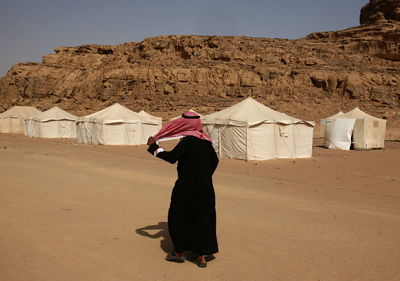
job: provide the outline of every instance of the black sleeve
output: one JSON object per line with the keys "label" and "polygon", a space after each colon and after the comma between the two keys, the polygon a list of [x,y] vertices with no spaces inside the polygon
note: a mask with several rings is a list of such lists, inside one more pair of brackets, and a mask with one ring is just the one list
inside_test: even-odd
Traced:
{"label": "black sleeve", "polygon": [[158,143],[153,142],[155,143],[153,143],[148,147],[147,151],[151,154],[153,155],[154,153],[159,147],[157,144]]}
{"label": "black sleeve", "polygon": [[160,152],[157,154],[157,157],[166,161],[172,164],[174,164],[184,153],[186,145],[185,144],[185,139],[182,139],[174,148],[174,149],[170,151],[166,151]]}

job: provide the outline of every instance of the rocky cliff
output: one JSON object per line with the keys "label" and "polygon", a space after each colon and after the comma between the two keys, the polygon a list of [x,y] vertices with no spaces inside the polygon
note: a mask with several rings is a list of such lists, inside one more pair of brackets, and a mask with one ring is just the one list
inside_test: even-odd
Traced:
{"label": "rocky cliff", "polygon": [[400,7],[399,0],[372,0],[362,8],[360,15],[360,23],[362,24],[381,23],[385,23],[389,21],[400,21]]}
{"label": "rocky cliff", "polygon": [[44,56],[41,63],[20,63],[11,68],[0,81],[0,112],[14,105],[33,105],[44,110],[56,105],[79,115],[90,113],[116,102],[138,111],[143,109],[165,117],[173,116],[179,111],[192,108],[201,113],[208,113],[230,105],[250,95],[271,107],[296,117],[314,120],[333,114],[340,110],[345,111],[357,106],[371,114],[389,119],[389,126],[400,127],[400,23],[398,16],[400,1],[378,1],[374,0],[362,8],[360,19],[362,25],[344,30],[313,33],[302,39],[294,40],[240,37],[198,36],[187,36],[175,35],[150,38],[138,43],[132,42],[114,46],[94,45],[55,48],[55,53]]}

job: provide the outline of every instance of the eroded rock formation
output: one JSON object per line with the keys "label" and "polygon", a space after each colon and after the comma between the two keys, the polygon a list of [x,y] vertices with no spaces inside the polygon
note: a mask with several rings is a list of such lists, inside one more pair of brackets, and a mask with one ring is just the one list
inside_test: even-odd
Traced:
{"label": "eroded rock formation", "polygon": [[[270,107],[300,118],[316,120],[341,110],[345,111],[357,106],[371,114],[389,119],[389,126],[400,126],[400,23],[392,16],[385,21],[372,21],[373,2],[377,4],[383,1],[372,1],[362,9],[363,25],[339,31],[313,33],[303,39],[294,40],[240,37],[198,36],[183,36],[175,35],[150,38],[138,43],[134,42],[112,46],[88,45],[73,47],[60,47],[55,49],[55,53],[44,56],[41,63],[20,63],[9,70],[6,76],[0,80],[0,112],[14,105],[33,105],[45,110],[56,104],[78,115],[90,113],[116,102],[138,111],[143,109],[165,117],[174,116],[176,112],[192,108],[201,113],[208,113],[230,105],[248,96],[252,96]],[[396,4],[400,1],[384,1]]]}
{"label": "eroded rock formation", "polygon": [[363,24],[382,23],[386,23],[390,21],[400,21],[400,0],[372,0],[362,8],[360,16],[360,23]]}

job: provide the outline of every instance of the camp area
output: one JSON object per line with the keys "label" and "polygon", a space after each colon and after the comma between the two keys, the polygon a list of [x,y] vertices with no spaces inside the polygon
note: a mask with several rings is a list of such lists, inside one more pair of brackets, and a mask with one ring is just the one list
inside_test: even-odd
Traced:
{"label": "camp area", "polygon": [[[375,118],[357,108],[344,113],[340,112],[321,121],[324,126],[324,136],[330,136],[335,147],[326,146],[326,138],[315,138],[315,122],[300,119],[272,109],[250,96],[214,112],[202,112],[194,119],[200,121],[205,132],[211,136],[220,163],[213,177],[216,198],[218,242],[220,249],[205,271],[199,271],[189,259],[182,264],[165,262],[165,256],[174,249],[168,233],[168,211],[172,187],[176,179],[176,166],[162,161],[147,152],[146,140],[168,122],[181,117],[174,112],[159,117],[143,110],[136,112],[118,103],[84,116],[76,116],[56,106],[12,122],[24,125],[25,133],[0,133],[0,176],[2,183],[0,190],[0,227],[3,231],[1,245],[4,254],[0,258],[4,280],[122,280],[169,280],[184,281],[190,276],[195,280],[218,280],[241,281],[251,276],[253,280],[296,280],[300,271],[306,280],[341,280],[377,281],[376,271],[383,280],[399,275],[400,246],[399,237],[400,198],[398,166],[400,142],[379,140],[385,144],[379,149],[336,149],[343,139],[336,136],[346,135],[346,146],[372,145],[378,131],[384,135],[386,120]],[[158,143],[166,150],[172,150],[180,140],[182,136]]]}
{"label": "camp area", "polygon": [[[164,124],[183,116],[172,112],[152,115],[144,110],[136,112],[117,102],[87,115],[76,116],[56,106],[42,112],[36,109],[29,115],[4,114],[2,126],[9,128],[0,135],[0,227],[2,231],[0,265],[1,272],[0,281],[45,280],[176,280],[226,280],[233,281],[252,280],[297,280],[300,272],[304,280],[361,281],[392,280],[392,276],[399,276],[400,244],[400,197],[398,163],[400,156],[400,141],[385,141],[386,120],[374,117],[356,108],[338,113],[321,120],[319,130],[315,133],[315,121],[305,120],[275,110],[249,96],[217,111],[196,113],[196,108],[186,110],[201,116],[190,116],[200,121],[205,132],[211,136],[213,146],[219,158],[219,165],[212,179],[215,187],[219,252],[203,272],[188,260],[181,264],[165,262],[165,257],[173,248],[168,229],[168,211],[172,187],[176,179],[177,167],[159,159],[147,152],[146,140],[157,133]],[[158,142],[165,150],[171,150],[180,141],[180,137]],[[20,129],[10,129],[10,124]]]}
{"label": "camp area", "polygon": [[[290,116],[285,113],[274,110],[251,97],[247,97],[218,111],[198,113],[192,108],[186,111],[199,115],[204,131],[213,139],[213,146],[219,157],[252,161],[280,159],[293,159],[310,158],[313,154],[313,146],[322,140],[324,148],[346,150],[353,149],[360,150],[383,149],[385,141],[387,120],[378,118],[368,114],[357,107],[345,113],[341,111],[333,115],[320,120],[318,130],[314,131],[315,121],[303,120]],[[136,112],[118,103],[115,103],[98,111],[82,116],[76,116],[56,106],[42,112],[34,107],[26,106],[15,106],[0,114],[0,133],[23,133],[28,137],[51,138],[70,138],[75,139],[77,143],[99,145],[141,145],[146,143],[148,138],[156,134],[164,124],[181,117],[162,113],[163,117],[150,114],[144,110]]]}
{"label": "camp area", "polygon": [[[339,149],[346,150],[353,149],[364,150],[384,148],[387,120],[374,117],[368,114],[357,107],[345,113],[341,111],[331,116],[320,120],[318,130],[314,133],[315,121],[302,120],[277,111],[259,102],[251,97],[247,97],[216,112],[199,113],[192,109],[186,110],[200,116],[204,131],[212,138],[214,148],[220,158],[248,160],[295,159],[308,158],[312,157],[313,144],[316,138],[323,138],[323,146],[330,149]],[[0,114],[0,133],[23,133],[28,137],[51,138],[74,138],[78,143],[100,145],[138,145],[145,144],[150,136],[156,134],[165,123],[181,117],[181,115],[171,117],[164,114],[164,123],[162,117],[150,114],[144,110],[135,112],[119,103],[115,103],[96,112],[83,116],[76,116],[56,106],[42,112],[34,107],[26,106],[15,106]]]}

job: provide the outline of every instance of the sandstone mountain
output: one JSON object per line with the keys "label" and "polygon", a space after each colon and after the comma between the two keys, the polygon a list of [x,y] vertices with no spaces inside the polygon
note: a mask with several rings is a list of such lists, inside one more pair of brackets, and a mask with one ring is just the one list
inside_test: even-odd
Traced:
{"label": "sandstone mountain", "polygon": [[372,0],[361,9],[360,26],[338,31],[312,33],[305,38],[295,40],[241,37],[172,35],[148,38],[140,42],[133,42],[117,45],[89,45],[55,48],[55,53],[44,56],[41,63],[20,63],[11,68],[0,81],[0,112],[14,105],[32,105],[44,110],[57,105],[78,115],[88,114],[114,103],[118,102],[136,111],[143,109],[165,118],[172,116],[183,110],[193,109],[200,113],[209,113],[230,105],[250,95],[270,107],[296,117],[315,121],[339,111],[349,110],[356,106],[375,116],[388,119],[388,127],[400,128],[400,0]]}

